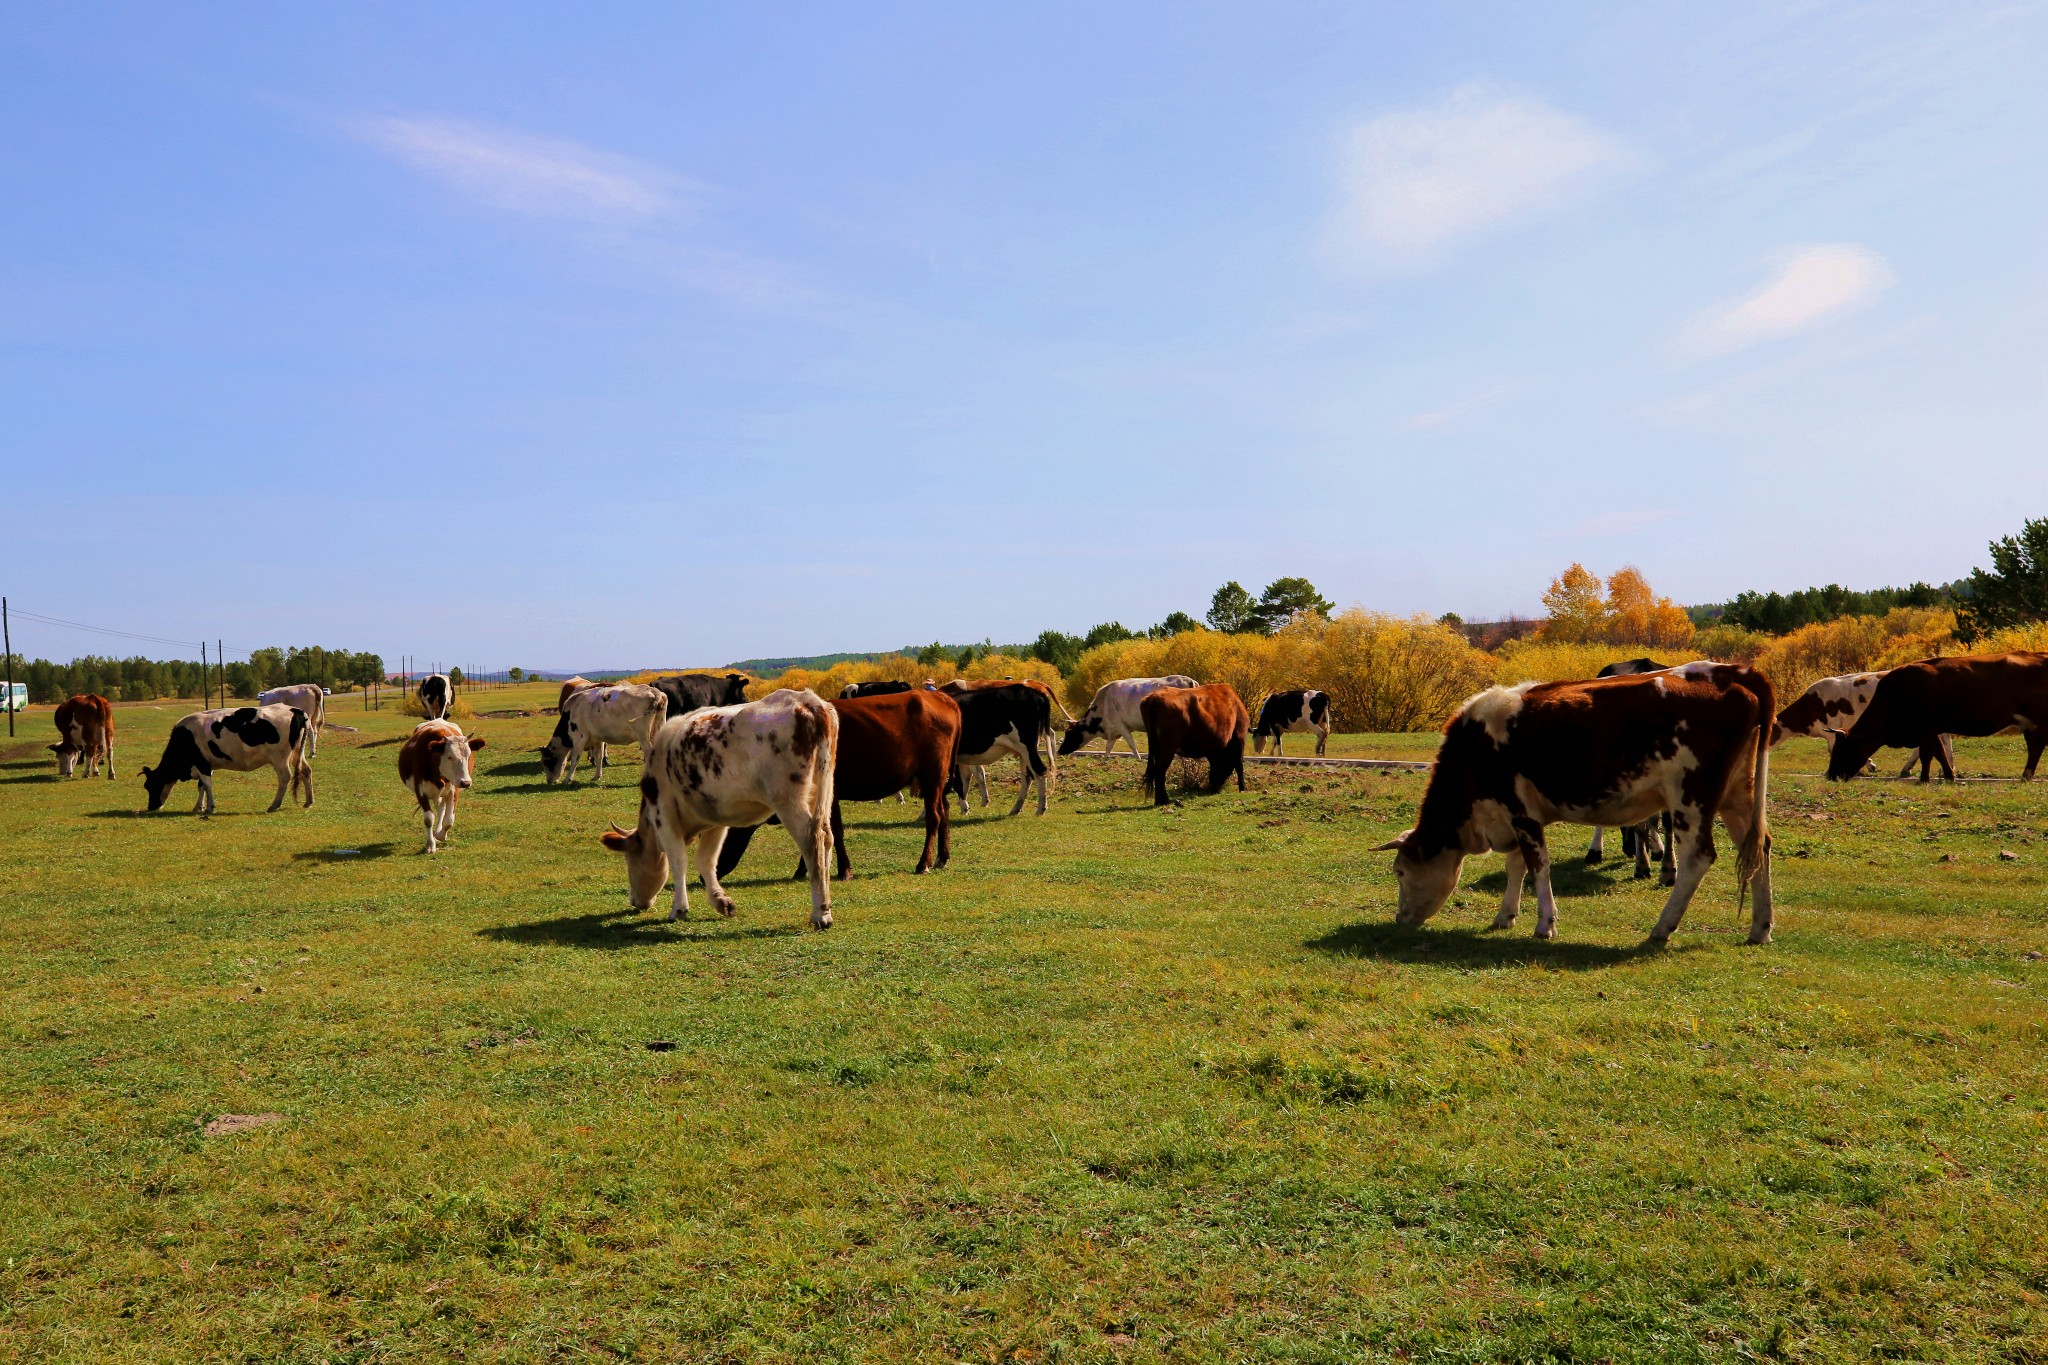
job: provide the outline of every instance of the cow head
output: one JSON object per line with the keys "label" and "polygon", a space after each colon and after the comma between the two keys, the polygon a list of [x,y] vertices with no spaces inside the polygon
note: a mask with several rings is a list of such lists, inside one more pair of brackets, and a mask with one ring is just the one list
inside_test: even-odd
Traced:
{"label": "cow head", "polygon": [[1465,856],[1463,849],[1454,844],[1432,854],[1426,853],[1414,830],[1410,829],[1376,847],[1374,851],[1396,851],[1394,866],[1398,882],[1397,923],[1407,925],[1421,924],[1438,912],[1455,889]]}
{"label": "cow head", "polygon": [[562,780],[566,772],[568,758],[572,750],[570,718],[565,714],[560,717],[554,730],[546,744],[538,750],[546,782],[552,786]]}
{"label": "cow head", "polygon": [[1879,747],[1874,741],[1856,739],[1852,733],[1830,727],[1827,731],[1831,744],[1825,777],[1831,781],[1849,780],[1857,776]]}
{"label": "cow head", "polygon": [[170,791],[180,779],[159,768],[143,767],[140,774],[145,787],[148,811],[153,812],[161,809]]}
{"label": "cow head", "polygon": [[1103,734],[1102,718],[1092,710],[1068,726],[1061,740],[1058,751],[1062,755],[1072,754],[1093,739],[1101,738]]}
{"label": "cow head", "polygon": [[58,776],[67,778],[73,775],[82,752],[80,748],[72,743],[67,736],[63,742],[46,746],[56,754]]}
{"label": "cow head", "polygon": [[430,747],[430,770],[441,784],[463,790],[472,788],[474,751],[486,747],[487,741],[481,737],[458,734],[434,742]]}
{"label": "cow head", "polygon": [[746,675],[735,672],[726,674],[724,681],[725,689],[720,705],[737,705],[747,702],[746,691],[749,681]]}
{"label": "cow head", "polygon": [[615,823],[599,837],[603,846],[623,855],[627,861],[629,905],[637,912],[649,909],[668,881],[670,863],[658,840],[647,834],[647,812],[643,806],[641,826],[631,831],[620,829]]}

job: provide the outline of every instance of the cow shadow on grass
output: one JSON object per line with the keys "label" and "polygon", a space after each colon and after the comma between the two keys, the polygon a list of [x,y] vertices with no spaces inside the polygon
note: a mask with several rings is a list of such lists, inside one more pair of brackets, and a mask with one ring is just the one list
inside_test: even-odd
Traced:
{"label": "cow shadow on grass", "polygon": [[1534,907],[1525,906],[1523,919],[1515,930],[1499,931],[1468,927],[1423,927],[1400,925],[1389,920],[1345,925],[1305,942],[1305,947],[1332,955],[1458,969],[1536,965],[1561,970],[1591,970],[1618,966],[1639,959],[1687,949],[1657,948],[1646,943],[1618,946],[1563,940],[1537,941],[1526,927]]}
{"label": "cow shadow on grass", "polygon": [[501,763],[484,770],[484,775],[495,777],[540,776],[543,772],[543,766],[538,758]]}
{"label": "cow shadow on grass", "polygon": [[389,857],[396,851],[394,843],[380,842],[349,849],[336,847],[305,850],[292,855],[295,862],[350,863]]}
{"label": "cow shadow on grass", "polygon": [[395,736],[366,742],[347,746],[352,748],[367,749],[385,747],[404,743],[409,736]]}
{"label": "cow shadow on grass", "polygon": [[[0,777],[0,784],[53,783],[63,780],[53,770],[22,773],[18,775]],[[28,765],[3,765],[7,767],[19,767]]]}
{"label": "cow shadow on grass", "polygon": [[741,926],[721,918],[706,905],[702,912],[707,918],[668,922],[665,907],[644,913],[625,908],[596,913],[478,929],[476,936],[500,942],[613,950],[658,946],[663,944],[801,936],[810,931],[804,923]]}

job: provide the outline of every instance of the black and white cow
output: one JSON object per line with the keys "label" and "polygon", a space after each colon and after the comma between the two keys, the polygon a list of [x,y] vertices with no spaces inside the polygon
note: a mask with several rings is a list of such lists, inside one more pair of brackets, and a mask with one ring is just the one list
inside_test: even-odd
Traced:
{"label": "black and white cow", "polygon": [[846,684],[839,693],[840,699],[851,699],[863,697],[897,694],[913,690],[909,682],[898,680],[882,680],[869,682],[858,682]]}
{"label": "black and white cow", "polygon": [[306,714],[310,726],[307,751],[308,758],[317,756],[319,730],[325,723],[325,690],[317,684],[309,683],[276,687],[259,693],[256,699],[259,706],[277,704],[295,707]]}
{"label": "black and white cow", "polygon": [[721,677],[708,674],[688,674],[667,676],[654,679],[648,684],[663,693],[668,698],[666,719],[674,719],[697,709],[741,704],[746,701],[746,688],[750,680],[745,674],[730,672]]}
{"label": "black and white cow", "polygon": [[427,719],[444,719],[454,699],[454,687],[448,674],[434,673],[422,679],[416,690]]}
{"label": "black and white cow", "polygon": [[[1010,815],[1020,813],[1035,781],[1038,787],[1037,814],[1046,814],[1048,799],[1047,764],[1040,751],[1042,738],[1051,732],[1051,702],[1042,690],[1020,684],[978,688],[951,693],[961,709],[962,725],[954,770],[949,779],[949,788],[961,801],[963,815],[970,810],[965,788],[965,776],[1005,757],[1016,757],[1024,769],[1024,779]],[[984,778],[982,789],[984,807],[989,801]]]}
{"label": "black and white cow", "polygon": [[554,732],[540,751],[544,774],[549,785],[573,780],[585,750],[590,751],[594,770],[593,781],[601,782],[606,759],[606,743],[639,743],[643,757],[650,751],[654,734],[667,718],[668,694],[652,686],[631,684],[596,685],[571,694],[563,703]]}
{"label": "black and white cow", "polygon": [[730,828],[751,829],[776,816],[792,837],[805,864],[812,894],[811,927],[822,930],[832,925],[828,876],[833,850],[834,759],[841,717],[813,692],[781,689],[758,701],[731,707],[701,709],[662,724],[647,752],[638,822],[632,831],[611,827],[600,842],[627,858],[629,904],[638,911],[649,908],[673,870],[672,920],[688,918],[688,853],[693,843],[704,889],[721,916],[732,916],[735,906],[719,879],[720,854]]}
{"label": "black and white cow", "polygon": [[1316,756],[1324,756],[1327,738],[1331,729],[1330,705],[1326,693],[1313,689],[1296,689],[1273,694],[1262,705],[1253,733],[1254,753],[1263,753],[1267,738],[1271,739],[1276,757],[1282,754],[1281,737],[1286,733],[1312,733],[1316,735]]}
{"label": "black and white cow", "polygon": [[211,775],[217,770],[252,771],[269,765],[276,772],[279,787],[268,810],[275,813],[283,805],[288,787],[296,796],[303,786],[303,806],[310,807],[314,799],[312,771],[305,752],[311,724],[303,712],[277,703],[260,707],[208,710],[190,714],[175,723],[158,764],[141,769],[150,811],[160,810],[175,783],[196,779],[199,794],[194,813],[210,814],[216,809]]}

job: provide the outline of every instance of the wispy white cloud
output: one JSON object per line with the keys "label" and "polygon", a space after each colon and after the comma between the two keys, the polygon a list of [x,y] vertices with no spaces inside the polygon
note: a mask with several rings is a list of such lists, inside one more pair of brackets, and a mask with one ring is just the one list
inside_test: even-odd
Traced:
{"label": "wispy white cloud", "polygon": [[1502,384],[1441,407],[1416,413],[1398,423],[1400,430],[1415,432],[1434,430],[1451,425],[1475,412],[1494,405],[1518,393],[1522,387],[1517,384]]}
{"label": "wispy white cloud", "polygon": [[1722,355],[1828,323],[1868,305],[1884,293],[1893,280],[1886,259],[1870,248],[1848,243],[1810,245],[1785,252],[1768,280],[1752,292],[1702,311],[1685,327],[1680,340],[1684,349],[1700,356]]}
{"label": "wispy white cloud", "polygon": [[1640,160],[1623,142],[1584,120],[1531,97],[1512,95],[1475,82],[1456,89],[1440,104],[1383,113],[1353,128],[1344,136],[1339,169],[1340,203],[1328,227],[1329,246],[1344,263],[1369,270],[1424,264],[1453,245],[1560,204]]}
{"label": "wispy white cloud", "polygon": [[1676,517],[1679,513],[1666,509],[1637,509],[1609,512],[1589,518],[1567,528],[1566,535],[1580,537],[1610,537],[1630,534]]}
{"label": "wispy white cloud", "polygon": [[357,136],[415,170],[494,208],[523,214],[610,223],[640,221],[677,210],[682,192],[694,187],[655,166],[564,139],[543,137],[458,119],[428,116],[376,116],[355,120],[349,126]]}

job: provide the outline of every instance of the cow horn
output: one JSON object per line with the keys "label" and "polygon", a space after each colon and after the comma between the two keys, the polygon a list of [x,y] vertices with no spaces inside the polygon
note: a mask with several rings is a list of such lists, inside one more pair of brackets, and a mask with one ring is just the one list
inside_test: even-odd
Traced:
{"label": "cow horn", "polygon": [[1413,828],[1400,833],[1382,844],[1374,846],[1370,851],[1392,851],[1401,849],[1413,834]]}
{"label": "cow horn", "polygon": [[630,836],[631,832],[624,829],[619,826],[614,822],[607,821],[612,832],[618,833],[622,836]]}

